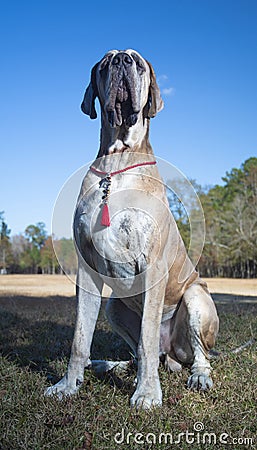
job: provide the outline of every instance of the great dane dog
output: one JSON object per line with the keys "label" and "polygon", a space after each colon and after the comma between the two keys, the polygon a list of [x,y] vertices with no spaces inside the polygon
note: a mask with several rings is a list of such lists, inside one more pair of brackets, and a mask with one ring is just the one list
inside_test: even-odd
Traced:
{"label": "great dane dog", "polygon": [[131,400],[131,406],[148,408],[162,404],[162,394],[158,372],[160,356],[170,370],[180,370],[182,365],[191,366],[191,374],[188,380],[188,388],[206,390],[213,384],[210,374],[211,369],[208,357],[209,350],[213,347],[218,330],[218,319],[215,306],[205,283],[199,276],[188,256],[174,219],[169,209],[165,187],[158,170],[149,140],[149,122],[163,107],[163,103],[152,66],[136,51],[130,49],[125,51],[114,50],[107,53],[92,69],[90,82],[82,103],[82,111],[92,119],[96,119],[95,98],[99,99],[101,111],[101,129],[100,148],[96,159],[83,180],[74,218],[74,233],[78,256],[77,293],[78,304],[75,331],[70,360],[67,372],[60,382],[46,390],[46,395],[56,394],[60,397],[76,393],[83,382],[85,368],[93,364],[107,370],[114,366],[112,362],[90,361],[90,348],[101,302],[103,283],[107,283],[114,291],[106,306],[107,316],[115,332],[122,336],[132,349],[137,362],[137,385]]}

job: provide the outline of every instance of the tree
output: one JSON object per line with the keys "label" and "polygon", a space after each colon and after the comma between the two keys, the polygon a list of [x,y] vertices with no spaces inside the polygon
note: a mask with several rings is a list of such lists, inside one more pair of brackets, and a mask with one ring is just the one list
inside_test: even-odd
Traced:
{"label": "tree", "polygon": [[40,251],[41,261],[41,265],[42,271],[43,273],[54,274],[58,271],[59,265],[54,252],[52,238],[51,236],[48,236],[43,246]]}
{"label": "tree", "polygon": [[13,235],[11,239],[12,259],[11,272],[16,273],[20,273],[24,271],[25,270],[26,272],[26,264],[24,264],[23,257],[25,254],[27,250],[29,245],[27,240],[23,234],[18,234],[20,235]]}
{"label": "tree", "polygon": [[30,243],[34,246],[40,250],[43,246],[47,238],[47,234],[45,229],[45,225],[43,222],[39,222],[35,225],[30,225],[26,228],[25,232],[25,236]]}
{"label": "tree", "polygon": [[167,195],[169,206],[170,209],[175,220],[180,233],[186,247],[187,248],[188,248],[190,239],[190,227],[188,215],[185,207],[182,201],[171,188],[167,188]]}
{"label": "tree", "polygon": [[76,252],[73,241],[72,239],[63,238],[58,240],[54,240],[53,244],[57,255],[60,266],[63,271],[68,274],[72,274],[76,273],[77,267],[77,259]]}
{"label": "tree", "polygon": [[230,243],[231,259],[234,264],[234,269],[237,275],[249,278],[256,274],[257,264],[257,248],[256,244],[257,240],[257,158],[250,158],[242,164],[240,171],[240,177],[234,195],[231,188],[235,183],[234,177],[230,175],[226,188],[232,192],[232,200],[227,211],[226,230],[228,235],[233,236]]}
{"label": "tree", "polygon": [[11,231],[8,227],[6,221],[5,223],[4,215],[4,211],[0,212],[0,272],[2,273],[6,273],[7,271],[7,266],[10,261],[11,252],[10,235]]}
{"label": "tree", "polygon": [[252,157],[245,161],[239,169],[234,168],[223,177],[224,186],[216,186],[210,190],[207,194],[201,197],[202,204],[204,209],[206,221],[206,245],[200,263],[200,269],[205,275],[212,276],[247,277],[252,277],[257,275],[257,248],[256,244],[257,240],[257,158]]}
{"label": "tree", "polygon": [[41,259],[40,252],[47,238],[47,234],[45,228],[45,224],[42,222],[40,222],[35,225],[30,225],[26,228],[25,233],[25,237],[28,243],[28,247],[26,248],[24,253],[22,256],[22,265],[27,267],[31,273],[38,273],[40,265]]}

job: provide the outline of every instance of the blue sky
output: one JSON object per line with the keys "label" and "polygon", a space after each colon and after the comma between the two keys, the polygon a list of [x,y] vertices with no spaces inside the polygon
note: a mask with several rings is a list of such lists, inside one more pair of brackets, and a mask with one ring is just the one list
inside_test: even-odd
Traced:
{"label": "blue sky", "polygon": [[0,211],[4,210],[6,220],[13,234],[23,232],[27,225],[41,221],[45,222],[50,233],[51,217],[55,200],[61,187],[72,173],[94,158],[98,150],[99,136],[99,120],[92,121],[80,112],[80,104],[89,79],[91,67],[110,49],[134,48],[153,64],[162,92],[166,108],[151,123],[151,141],[156,154],[174,164],[187,176],[204,185],[220,184],[222,176],[233,167],[239,167],[244,160],[257,154],[257,0],[201,0],[137,1],[123,2],[119,1],[13,0],[0,2],[1,83],[0,136]]}

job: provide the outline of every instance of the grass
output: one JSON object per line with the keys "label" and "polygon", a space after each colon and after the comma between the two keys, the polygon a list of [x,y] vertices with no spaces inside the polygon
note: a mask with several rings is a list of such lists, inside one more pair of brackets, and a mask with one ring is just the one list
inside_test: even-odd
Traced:
{"label": "grass", "polygon": [[[220,332],[216,348],[225,354],[212,362],[214,387],[210,392],[205,394],[188,391],[185,386],[189,373],[187,368],[176,374],[168,374],[160,367],[160,375],[163,392],[163,407],[149,412],[130,410],[129,400],[134,389],[133,384],[136,373],[132,370],[120,378],[114,373],[98,380],[90,371],[85,371],[85,381],[78,395],[60,402],[53,398],[45,398],[42,393],[46,387],[60,379],[67,367],[73,334],[76,303],[74,298],[60,297],[24,297],[18,296],[0,298],[1,355],[0,362],[0,415],[1,421],[0,450],[37,450],[41,449],[62,450],[96,449],[100,450],[123,449],[212,449],[237,449],[256,448],[256,347],[252,346],[237,354],[228,352],[256,335],[256,303],[244,303],[239,296],[235,302],[226,301],[217,305],[220,318]],[[120,338],[112,334],[101,310],[92,348],[92,356],[97,359],[129,359],[129,349]],[[172,433],[174,442],[170,444],[162,435],[162,443],[158,443],[160,433]],[[220,442],[221,433],[228,433],[227,444]],[[198,432],[194,428],[199,422],[204,426],[204,430]],[[214,433],[211,437],[204,439],[204,433]]]}

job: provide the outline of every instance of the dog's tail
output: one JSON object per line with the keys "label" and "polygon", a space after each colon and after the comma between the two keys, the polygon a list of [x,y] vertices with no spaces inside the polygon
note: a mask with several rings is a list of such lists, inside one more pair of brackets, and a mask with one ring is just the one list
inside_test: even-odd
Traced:
{"label": "dog's tail", "polygon": [[256,339],[254,338],[252,338],[240,346],[233,349],[228,352],[220,352],[213,349],[209,351],[209,357],[212,358],[226,357],[230,355],[231,353],[234,354],[240,353],[242,351],[248,347],[253,345],[256,341]]}

